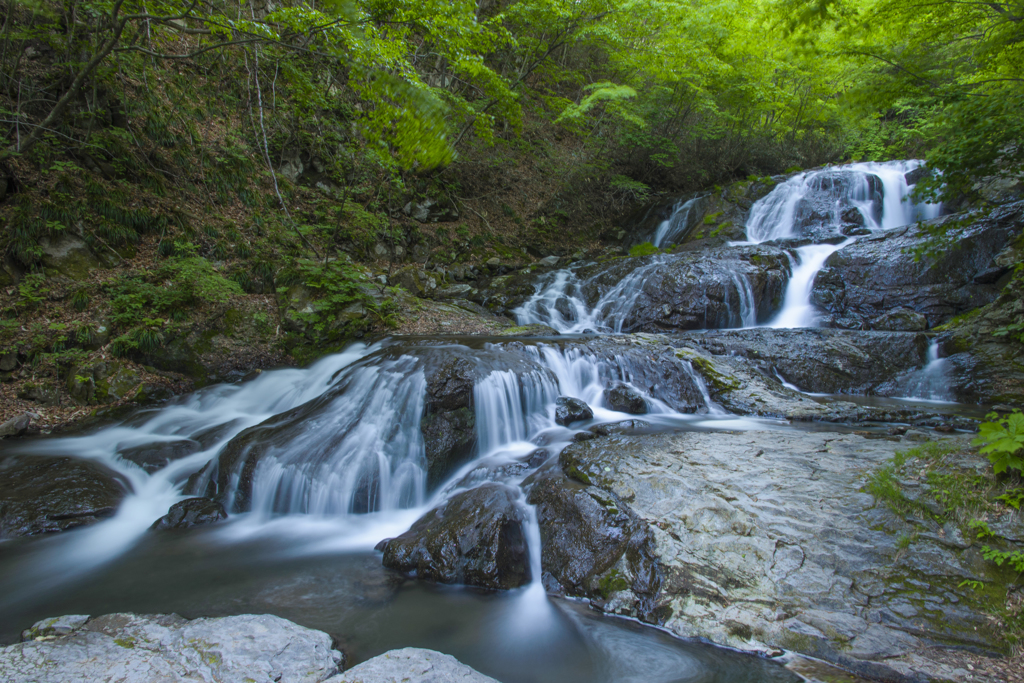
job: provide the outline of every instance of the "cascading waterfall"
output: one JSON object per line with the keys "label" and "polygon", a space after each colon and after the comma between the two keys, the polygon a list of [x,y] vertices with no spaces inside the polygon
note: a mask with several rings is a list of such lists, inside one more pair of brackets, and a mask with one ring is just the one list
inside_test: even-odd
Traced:
{"label": "cascading waterfall", "polygon": [[905,398],[941,402],[949,402],[953,400],[949,377],[949,365],[947,359],[940,357],[940,346],[938,342],[932,341],[929,346],[926,365],[911,373],[904,380],[897,380],[902,389]]}
{"label": "cascading waterfall", "polygon": [[738,299],[738,314],[739,327],[744,328],[749,328],[757,326],[757,307],[755,297],[750,282],[746,276],[739,273],[733,272],[731,275],[731,281],[735,288]]}
{"label": "cascading waterfall", "polygon": [[666,256],[654,256],[648,263],[633,271],[598,299],[592,308],[582,298],[582,289],[587,283],[580,280],[573,270],[566,269],[550,273],[538,282],[534,295],[521,306],[513,311],[519,325],[545,324],[562,333],[578,333],[586,331],[621,333],[625,322],[641,290],[643,283],[653,271],[664,264]]}
{"label": "cascading waterfall", "polygon": [[685,233],[690,226],[695,207],[703,197],[696,197],[676,205],[670,217],[660,223],[651,240],[652,246],[659,247],[673,243],[679,236]]}
{"label": "cascading waterfall", "polygon": [[[887,230],[938,216],[941,207],[937,204],[911,202],[906,174],[920,166],[919,160],[881,163],[860,163],[799,174],[780,184],[751,208],[746,227],[748,243],[758,244],[768,241],[797,237],[798,225],[803,221],[817,223],[837,233],[852,209],[859,214],[864,228],[869,231]],[[811,301],[814,279],[831,255],[854,241],[850,238],[842,242],[805,245],[797,248],[782,308],[766,326],[780,328],[814,327],[817,323],[817,312]]]}

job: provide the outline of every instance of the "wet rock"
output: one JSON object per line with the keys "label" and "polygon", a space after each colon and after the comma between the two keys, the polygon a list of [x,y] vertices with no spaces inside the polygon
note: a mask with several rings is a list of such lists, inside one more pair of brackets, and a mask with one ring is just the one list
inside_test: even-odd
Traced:
{"label": "wet rock", "polygon": [[628,385],[622,382],[614,382],[609,387],[604,390],[603,394],[608,405],[613,410],[634,414],[644,414],[648,412],[647,402],[637,391]]}
{"label": "wet rock", "polygon": [[905,174],[905,179],[908,187],[916,185],[919,182],[924,179],[932,176],[932,170],[926,166],[920,166]]}
{"label": "wet rock", "polygon": [[417,648],[406,648],[390,651],[366,661],[337,676],[331,678],[325,683],[396,683],[406,681],[421,681],[433,683],[500,683],[493,678],[486,676],[463,664],[453,657],[439,652]]}
{"label": "wet rock", "polygon": [[197,441],[189,439],[179,439],[179,440],[150,443],[137,446],[118,448],[118,455],[124,459],[134,463],[150,473],[163,469],[171,462],[184,458],[197,452],[202,448],[201,444]]}
{"label": "wet rock", "polygon": [[[915,224],[879,233],[861,239],[831,255],[815,279],[812,300],[827,311],[827,325],[858,330],[891,311],[909,309],[925,317],[929,328],[938,325],[957,315],[991,302],[998,296],[1000,289],[990,278],[975,278],[990,271],[995,259],[1024,220],[1024,201],[994,209],[987,217],[977,213],[959,214],[936,219],[935,224],[954,222],[948,235],[952,247],[927,254],[916,260],[912,256],[915,250],[923,247],[929,236]],[[966,221],[966,227],[955,227]]]}
{"label": "wet rock", "polygon": [[559,332],[553,328],[542,324],[531,324],[529,325],[517,326],[501,330],[497,336],[514,337],[539,337],[560,336]]}
{"label": "wet rock", "polygon": [[[866,220],[859,207],[866,202],[867,210],[876,223],[881,220],[883,201],[883,184],[880,178],[874,174],[844,171],[822,171],[809,176],[806,181],[809,190],[796,206],[794,213],[794,230],[798,235],[811,237],[819,243],[835,235],[835,226],[842,223],[863,225]],[[859,220],[854,214],[860,214]]]}
{"label": "wet rock", "polygon": [[95,463],[67,457],[16,455],[0,461],[0,537],[7,538],[57,532],[91,524],[113,515],[129,487],[115,473]]}
{"label": "wet rock", "polygon": [[421,424],[428,466],[428,487],[439,485],[449,473],[472,456],[476,448],[475,413],[473,406],[473,389],[475,382],[475,371],[473,365],[467,358],[458,357],[445,362],[438,368],[428,374],[423,418]]}
{"label": "wet rock", "polygon": [[871,328],[876,330],[899,331],[925,331],[928,326],[928,320],[924,315],[908,308],[897,308],[889,311],[874,319],[870,323]]}
{"label": "wet rock", "polygon": [[117,613],[90,619],[79,616],[43,620],[30,629],[24,642],[0,648],[0,668],[7,680],[46,683],[65,683],[69,681],[119,681],[125,683],[178,682],[213,680],[234,683],[246,681],[286,681],[298,683],[320,683],[336,674],[344,664],[344,655],[332,648],[330,636],[272,615],[245,615],[187,620],[175,615],[144,615]]}
{"label": "wet rock", "polygon": [[749,305],[752,317],[761,322],[768,320],[781,306],[790,273],[790,259],[782,248],[768,245],[726,247],[637,258],[619,259],[607,264],[581,270],[579,274],[584,281],[580,288],[580,295],[590,307],[596,305],[601,298],[627,277],[640,278],[636,284],[639,290],[629,309],[621,313],[622,332],[652,332],[741,326],[745,306]]}
{"label": "wet rock", "polygon": [[221,503],[205,498],[197,497],[180,501],[169,508],[168,513],[159,519],[150,527],[154,530],[185,529],[216,523],[228,517]]}
{"label": "wet rock", "polygon": [[0,438],[13,437],[20,436],[27,432],[31,424],[31,422],[35,414],[26,412],[16,416],[0,424]]}
{"label": "wet rock", "polygon": [[[914,531],[914,524],[895,516],[863,489],[869,473],[889,462],[901,443],[849,434],[764,431],[611,436],[566,447],[559,459],[566,474],[612,492],[648,524],[664,578],[653,614],[678,636],[707,638],[714,642],[749,650],[789,649],[815,656],[876,679],[895,678],[885,659],[912,653],[920,657],[904,674],[922,677],[938,670],[928,658],[926,643],[941,643],[999,652],[1006,642],[963,581],[985,579],[994,568],[982,562],[977,547],[962,548],[921,536],[910,553],[900,552],[899,538]],[[954,437],[965,446],[969,438]]]}
{"label": "wet rock", "polygon": [[530,485],[528,502],[535,506],[542,539],[542,568],[569,594],[593,599],[594,603],[613,612],[652,619],[653,602],[661,586],[661,577],[653,551],[653,538],[646,524],[615,494],[566,478],[557,472],[540,478]]}
{"label": "wet rock", "polygon": [[578,421],[593,419],[593,412],[589,406],[582,400],[570,397],[563,396],[556,398],[556,403],[555,420],[557,424],[567,426]]}
{"label": "wet rock", "polygon": [[383,562],[386,567],[405,572],[415,572],[418,578],[446,584],[456,583],[496,589],[510,589],[524,585],[530,580],[527,544],[523,531],[524,513],[518,502],[519,494],[514,490],[499,484],[486,484],[456,495],[422,517],[406,532],[399,537],[382,541],[377,548],[383,551]]}
{"label": "wet rock", "polygon": [[685,334],[678,337],[717,356],[740,356],[768,376],[780,375],[787,381],[808,392],[833,394],[844,393],[864,393],[906,371],[923,366],[927,359],[928,339],[924,334],[900,332],[870,332],[818,329],[788,330],[753,329],[749,330],[713,330],[703,334]]}

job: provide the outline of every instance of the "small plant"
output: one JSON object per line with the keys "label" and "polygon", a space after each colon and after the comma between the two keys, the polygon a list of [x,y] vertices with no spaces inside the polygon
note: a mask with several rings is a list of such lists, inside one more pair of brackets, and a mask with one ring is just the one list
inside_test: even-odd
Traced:
{"label": "small plant", "polygon": [[1024,573],[1024,553],[1018,550],[1012,551],[999,551],[987,546],[983,546],[982,550],[982,554],[985,559],[993,562],[1000,567],[1007,564],[1019,573]]}
{"label": "small plant", "polygon": [[989,537],[993,537],[994,535],[986,521],[978,519],[974,519],[969,522],[968,525],[970,529],[977,531],[977,539],[981,540]]}
{"label": "small plant", "polygon": [[649,242],[645,242],[634,246],[630,249],[629,255],[632,257],[648,256],[660,253],[659,249]]}
{"label": "small plant", "polygon": [[1024,444],[1024,414],[1016,410],[1001,420],[997,413],[991,413],[986,416],[990,421],[981,423],[979,427],[979,436],[973,441],[974,445],[981,446],[980,452],[988,457],[997,475],[1013,468],[1019,472],[1024,471],[1024,453],[1020,452]]}
{"label": "small plant", "polygon": [[958,587],[962,588],[966,587],[976,591],[984,588],[984,582],[976,580],[967,579],[959,583]]}
{"label": "small plant", "polygon": [[1002,502],[1009,507],[1011,507],[1020,511],[1022,502],[1024,502],[1024,488],[1017,488],[1006,491],[1008,492],[996,497],[996,499]]}
{"label": "small plant", "polygon": [[72,306],[75,310],[80,312],[86,310],[89,305],[90,299],[87,293],[83,290],[79,289],[72,295],[71,302]]}

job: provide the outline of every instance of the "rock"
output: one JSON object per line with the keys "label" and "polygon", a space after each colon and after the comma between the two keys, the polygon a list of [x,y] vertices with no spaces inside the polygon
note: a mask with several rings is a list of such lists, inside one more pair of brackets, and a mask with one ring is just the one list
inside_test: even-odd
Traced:
{"label": "rock", "polygon": [[123,448],[118,447],[118,455],[122,458],[138,465],[147,472],[151,473],[164,468],[171,462],[187,457],[202,449],[201,443],[190,439],[178,439],[180,440],[158,442]]}
{"label": "rock", "polygon": [[85,279],[91,271],[101,266],[100,262],[85,242],[80,237],[70,234],[63,234],[56,237],[42,237],[39,241],[39,245],[42,251],[42,260],[44,267],[48,270],[75,280]]}
{"label": "rock", "polygon": [[411,294],[421,298],[433,298],[438,295],[438,276],[427,272],[417,265],[413,265],[399,270],[391,276],[390,281],[392,285],[401,287]]}
{"label": "rock", "polygon": [[0,424],[0,438],[21,436],[27,431],[31,423],[32,417],[34,415],[26,412],[16,416]]}
{"label": "rock", "polygon": [[113,515],[129,487],[117,474],[95,463],[67,457],[16,455],[0,461],[0,537],[7,538],[57,532],[91,524]]}
{"label": "rock", "polygon": [[553,328],[542,324],[528,324],[530,325],[517,326],[501,330],[497,336],[514,337],[539,337],[560,336],[559,332]]}
{"label": "rock", "polygon": [[639,290],[630,306],[618,314],[623,332],[652,332],[741,326],[746,300],[752,305],[749,314],[755,321],[765,322],[781,307],[791,268],[789,256],[782,248],[770,245],[749,245],[676,252],[670,255],[617,259],[608,263],[580,269],[579,295],[590,308],[627,278],[638,279]]}
{"label": "rock", "polygon": [[150,527],[154,530],[187,529],[198,526],[212,524],[227,518],[227,514],[220,503],[206,498],[197,497],[186,499],[175,504],[169,509],[168,513],[159,519]]}
{"label": "rock", "polygon": [[88,366],[77,367],[68,375],[67,388],[74,402],[80,405],[89,405],[113,403],[134,393],[140,382],[140,378],[137,372],[126,364],[115,361],[101,361]]}
{"label": "rock", "polygon": [[[879,680],[897,680],[879,661],[913,652],[923,658],[913,666],[921,680],[936,669],[929,663],[927,642],[997,651],[1005,649],[1005,639],[963,581],[984,579],[997,569],[981,561],[977,546],[964,550],[922,533],[911,552],[900,552],[899,539],[916,528],[863,491],[868,474],[890,461],[901,443],[849,434],[764,431],[613,436],[571,445],[559,456],[563,472],[613,493],[647,523],[654,540],[652,550],[665,577],[652,614],[677,636],[703,639],[746,650],[788,649],[818,657]],[[964,446],[970,438],[955,437]]]}
{"label": "rock", "polygon": [[500,258],[496,257],[492,257],[485,262],[485,265],[489,268],[493,270],[498,268],[501,266],[501,262]]}
{"label": "rock", "polygon": [[633,414],[644,414],[648,412],[647,404],[645,400],[636,390],[624,383],[620,382],[615,382],[605,389],[603,393],[605,400],[610,408],[617,411]]}
{"label": "rock", "polygon": [[45,406],[51,406],[56,405],[59,401],[59,392],[56,386],[52,382],[44,381],[40,383],[28,382],[24,383],[18,393],[18,398],[35,402]]}
{"label": "rock", "polygon": [[800,330],[777,330],[760,328],[745,330],[713,330],[700,334],[683,334],[678,337],[716,357],[737,356],[745,359],[767,376],[779,375],[806,392],[834,394],[843,393],[865,393],[905,371],[924,366],[929,342],[924,334],[903,332],[870,332],[820,329]]}
{"label": "rock", "polygon": [[405,648],[390,651],[366,661],[337,676],[330,678],[327,683],[500,683],[494,679],[484,675],[461,663],[454,657],[431,650],[416,648]]}
{"label": "rock", "polygon": [[920,166],[905,174],[905,179],[908,186],[914,186],[923,179],[933,176],[931,169],[925,166]]}
{"label": "rock", "polygon": [[343,664],[344,656],[332,648],[330,636],[272,615],[245,615],[187,620],[175,615],[144,615],[118,613],[85,620],[81,615],[39,621],[28,633],[25,642],[0,648],[0,668],[6,680],[45,683],[66,683],[72,681],[119,681],[125,683],[215,681],[227,683],[286,681],[298,683],[319,683],[336,674]]}
{"label": "rock", "polygon": [[474,291],[472,286],[465,284],[457,284],[451,286],[438,289],[436,294],[438,299],[464,299],[469,298]]}
{"label": "rock", "polygon": [[501,484],[484,484],[478,487],[456,495],[422,517],[406,532],[398,537],[384,541],[377,546],[383,553],[383,566],[405,572],[415,572],[419,579],[449,584],[457,583],[495,589],[510,589],[524,585],[530,581],[527,545],[523,529],[525,515],[518,502],[519,496],[515,490]]}
{"label": "rock", "polygon": [[554,267],[558,265],[560,258],[554,255],[551,255],[546,257],[539,260],[535,265],[542,267]]}
{"label": "rock", "polygon": [[555,420],[557,424],[567,426],[578,421],[588,420],[593,418],[593,412],[589,406],[582,400],[570,397],[560,396],[556,400]]}
{"label": "rock", "polygon": [[433,223],[441,221],[453,221],[458,219],[459,215],[458,211],[454,206],[442,203],[432,199],[426,199],[420,202],[409,202],[403,208],[404,213],[420,223]]}
{"label": "rock", "polygon": [[17,367],[18,361],[18,355],[16,351],[10,351],[0,355],[0,372],[11,372]]}
{"label": "rock", "polygon": [[530,485],[528,502],[535,506],[542,539],[542,568],[570,595],[592,598],[594,604],[619,614],[627,614],[651,620],[654,601],[661,586],[661,577],[653,551],[653,538],[646,524],[615,494],[555,474],[542,477]]}
{"label": "rock", "polygon": [[958,226],[966,221],[965,227],[951,227],[948,237],[954,246],[914,259],[911,255],[929,239],[925,229],[912,225],[877,233],[863,238],[831,255],[815,279],[812,300],[827,311],[825,320],[828,325],[857,330],[891,311],[909,309],[926,317],[928,327],[934,327],[955,316],[991,302],[999,295],[999,287],[983,276],[993,268],[995,259],[1024,220],[1024,201],[996,208],[987,216],[978,213],[956,214],[931,221],[936,225],[952,221]]}
{"label": "rock", "polygon": [[928,320],[924,315],[908,308],[899,308],[888,311],[870,321],[871,329],[894,331],[925,331],[928,326]]}
{"label": "rock", "polygon": [[471,361],[461,356],[446,361],[427,376],[426,396],[421,423],[426,459],[428,464],[427,475],[429,487],[437,486],[459,465],[468,460],[476,450],[476,418],[473,402],[473,388],[475,384],[475,369]]}
{"label": "rock", "polygon": [[[829,237],[836,237],[835,227],[845,222],[863,226],[865,220],[860,207],[866,205],[872,219],[878,224],[882,216],[883,184],[880,178],[874,174],[845,171],[821,171],[807,177],[805,181],[809,190],[798,203],[794,212],[794,231],[798,236],[810,237],[817,242],[827,241]],[[859,221],[853,214],[860,214]]]}

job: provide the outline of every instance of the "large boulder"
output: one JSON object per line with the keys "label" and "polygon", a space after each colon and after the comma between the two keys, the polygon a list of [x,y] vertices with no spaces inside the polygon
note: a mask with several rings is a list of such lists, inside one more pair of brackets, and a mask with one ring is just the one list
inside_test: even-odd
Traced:
{"label": "large boulder", "polygon": [[[646,523],[653,538],[651,549],[664,574],[652,616],[679,637],[700,638],[746,650],[767,651],[781,647],[825,659],[873,680],[946,680],[934,648],[943,644],[995,652],[1008,648],[998,622],[986,614],[979,594],[967,584],[1007,579],[954,525],[941,526],[926,510],[899,515],[864,490],[871,471],[887,465],[906,444],[845,433],[761,431],[614,436],[572,445],[559,458],[567,474],[615,493]],[[952,439],[953,450],[966,446],[968,437]],[[899,483],[919,491],[925,486],[917,480]],[[907,538],[914,538],[910,552],[902,550]],[[972,468],[985,459],[973,456]]]}
{"label": "large boulder", "polygon": [[556,399],[555,422],[560,425],[568,426],[575,422],[592,419],[593,417],[593,412],[589,406],[583,401],[572,397],[561,396]]}
{"label": "large boulder", "polygon": [[122,458],[139,466],[147,472],[152,473],[164,468],[170,463],[189,456],[202,449],[202,444],[198,441],[191,439],[178,439],[169,441],[160,441],[136,446],[118,447],[118,455]]}
{"label": "large boulder", "polygon": [[91,524],[113,515],[129,488],[128,484],[116,473],[96,463],[75,458],[26,455],[15,455],[0,461],[0,539],[57,532]]}
{"label": "large boulder", "polygon": [[926,361],[929,342],[926,336],[920,333],[873,332],[821,329],[778,330],[761,328],[748,330],[720,330],[699,334],[681,335],[678,339],[717,356],[742,357],[769,376],[778,375],[806,392],[835,394],[842,393],[865,393],[905,371],[923,366]]}
{"label": "large boulder", "polygon": [[523,528],[525,514],[519,500],[518,492],[504,485],[491,483],[457,494],[423,516],[406,532],[398,537],[382,541],[377,548],[383,551],[383,562],[386,567],[405,572],[415,572],[417,578],[447,584],[463,584],[495,589],[512,589],[528,583],[530,579],[528,550]]}
{"label": "large boulder", "polygon": [[612,410],[633,414],[644,414],[648,412],[647,402],[634,388],[617,380],[607,387],[603,393],[606,402]]}
{"label": "large boulder", "polygon": [[615,260],[606,265],[592,266],[579,271],[580,282],[578,295],[590,308],[599,307],[607,322],[613,320],[625,332],[646,331],[650,332],[731,327],[768,320],[781,306],[791,268],[790,260],[783,248],[767,245],[748,245]]}
{"label": "large boulder", "polygon": [[39,245],[42,252],[42,262],[45,268],[52,273],[61,275],[74,280],[84,280],[92,270],[101,267],[100,261],[81,237],[71,234],[63,234],[56,237],[44,237],[40,239]]}
{"label": "large boulder", "polygon": [[476,447],[476,421],[473,399],[473,390],[476,374],[472,363],[467,357],[453,357],[428,373],[426,385],[426,396],[421,424],[427,463],[428,486],[432,487],[441,483],[449,473],[472,456]]}
{"label": "large boulder", "polygon": [[[556,472],[540,477],[530,485],[528,503],[535,505],[542,541],[542,565],[548,587],[558,587],[572,595],[591,598],[594,604],[613,612],[631,614],[651,621],[654,602],[661,585],[661,575],[652,551],[653,539],[646,524],[616,495],[580,481],[569,479]],[[570,465],[566,469],[576,472]]]}
{"label": "large boulder", "polygon": [[125,363],[116,361],[100,361],[89,365],[76,367],[69,373],[66,384],[73,401],[79,405],[88,405],[112,403],[131,395],[140,383],[140,376],[132,367]]}
{"label": "large boulder", "polygon": [[326,683],[401,683],[405,682],[454,683],[500,683],[493,678],[486,676],[463,664],[452,656],[431,650],[416,648],[404,648],[387,652],[364,662],[335,677],[330,678]]}
{"label": "large boulder", "polygon": [[[875,324],[884,329],[892,329],[895,311],[912,311],[924,316],[931,328],[969,310],[992,302],[1001,290],[1001,278],[1010,271],[1010,265],[995,262],[1012,236],[1019,233],[1024,222],[1024,201],[993,209],[987,216],[977,212],[943,217],[924,227],[910,225],[861,238],[830,256],[815,279],[812,300],[826,311],[825,322],[829,326],[864,330]],[[916,257],[916,252],[926,246],[932,226],[947,226],[948,245]]]}
{"label": "large boulder", "polygon": [[39,683],[84,683],[88,681],[114,681],[128,683],[215,681],[228,683],[287,681],[297,683],[320,683],[336,674],[343,665],[344,656],[332,647],[331,636],[271,615],[245,615],[187,620],[175,615],[145,615],[118,613],[92,618],[81,614],[42,620],[23,633],[23,642],[0,648],[0,677],[5,681],[33,681]]}

